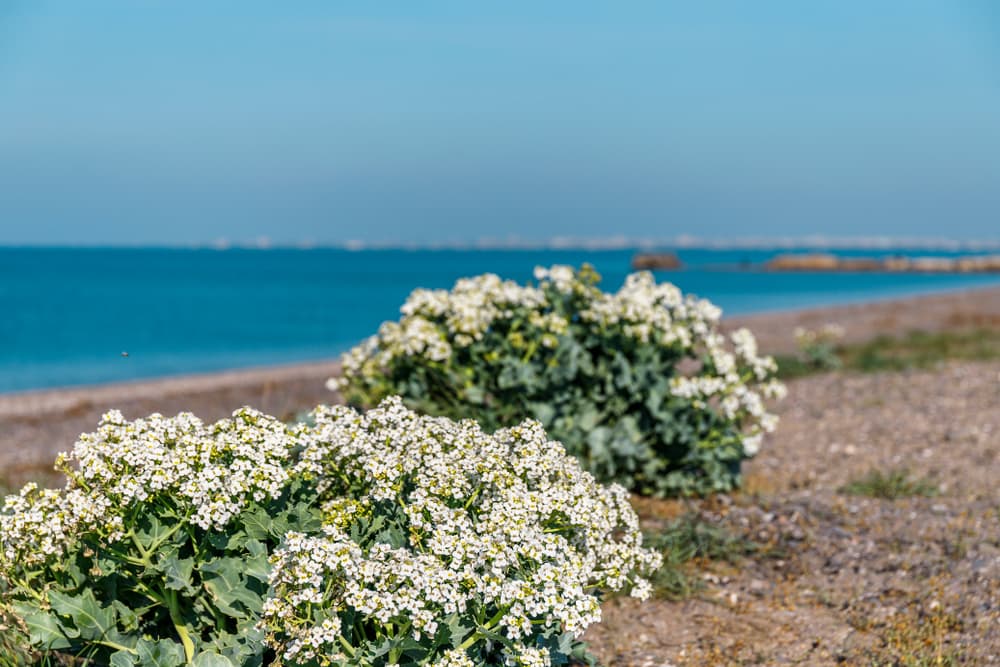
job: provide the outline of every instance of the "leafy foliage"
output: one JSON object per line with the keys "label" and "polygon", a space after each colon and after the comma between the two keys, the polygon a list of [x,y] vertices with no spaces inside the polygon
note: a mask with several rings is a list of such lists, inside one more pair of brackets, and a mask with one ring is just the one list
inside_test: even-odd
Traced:
{"label": "leafy foliage", "polygon": [[675,286],[655,283],[649,273],[633,274],[617,294],[602,293],[597,272],[586,265],[577,272],[567,267],[537,270],[538,287],[522,286],[488,275],[459,281],[451,292],[416,290],[402,307],[403,319],[384,324],[377,335],[343,356],[344,375],[329,382],[356,404],[371,405],[389,395],[401,395],[410,407],[432,414],[475,419],[489,430],[511,425],[528,416],[536,419],[599,479],[619,483],[643,495],[688,495],[730,490],[739,484],[740,461],[756,452],[763,432],[774,427],[775,418],[764,410],[762,398],[782,396],[783,387],[771,378],[776,368],[770,358],[758,356],[753,336],[745,329],[732,334],[732,353],[718,330],[719,310],[706,301],[683,296]]}
{"label": "leafy foliage", "polygon": [[287,472],[299,434],[275,419],[245,408],[229,419],[207,426],[188,413],[169,420],[158,415],[127,423],[118,412],[107,413],[96,433],[82,435],[70,456],[60,456],[57,465],[67,478],[64,490],[41,490],[31,483],[6,500],[0,519],[0,574],[9,590],[5,600],[36,651],[67,653],[104,666],[193,664],[261,665],[266,655],[262,633],[256,626],[267,587],[268,557],[288,529],[319,530],[319,512],[311,506],[309,486],[291,480]]}
{"label": "leafy foliage", "polygon": [[289,528],[314,531],[319,529],[319,512],[306,500],[310,494],[302,484],[292,484],[281,497],[243,514],[222,534],[187,524],[176,506],[164,497],[130,507],[125,517],[126,532],[121,539],[110,543],[100,529],[84,531],[75,539],[64,557],[34,568],[9,569],[5,573],[15,587],[12,608],[27,629],[31,646],[40,651],[54,651],[85,657],[94,663],[120,667],[143,665],[174,667],[186,664],[220,666],[265,664],[266,652],[262,632],[256,626],[268,586],[269,556]]}

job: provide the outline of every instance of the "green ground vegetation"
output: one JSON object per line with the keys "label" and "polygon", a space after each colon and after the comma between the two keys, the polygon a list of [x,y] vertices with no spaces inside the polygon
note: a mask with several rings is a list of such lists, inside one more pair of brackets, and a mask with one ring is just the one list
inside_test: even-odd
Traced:
{"label": "green ground vegetation", "polygon": [[665,599],[678,600],[692,597],[704,588],[703,572],[709,564],[721,562],[736,565],[745,557],[763,551],[762,545],[732,533],[723,527],[704,520],[696,513],[688,513],[669,522],[661,529],[648,535],[648,546],[659,550],[663,556],[663,566],[651,578],[656,595]]}
{"label": "green ground vegetation", "polygon": [[939,491],[938,486],[926,478],[912,478],[907,470],[896,470],[885,472],[878,470],[872,470],[862,477],[850,482],[839,489],[843,494],[890,500],[909,497],[931,497],[937,495]]}
{"label": "green ground vegetation", "polygon": [[[1000,329],[983,329],[937,332],[913,331],[903,336],[880,336],[866,343],[838,346],[835,352],[844,370],[862,372],[892,371],[925,368],[946,360],[991,360],[1000,359]],[[791,379],[830,370],[810,362],[800,356],[778,355],[779,375],[782,379]]]}

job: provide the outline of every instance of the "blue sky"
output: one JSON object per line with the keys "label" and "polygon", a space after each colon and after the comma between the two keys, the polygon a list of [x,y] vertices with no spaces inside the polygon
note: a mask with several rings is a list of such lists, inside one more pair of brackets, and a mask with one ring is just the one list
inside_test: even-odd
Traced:
{"label": "blue sky", "polygon": [[709,238],[822,234],[996,238],[1000,233],[1000,13],[990,0],[618,2],[229,2],[0,0],[0,243],[183,243],[267,236],[276,241],[442,241],[511,236],[667,237],[688,233]]}

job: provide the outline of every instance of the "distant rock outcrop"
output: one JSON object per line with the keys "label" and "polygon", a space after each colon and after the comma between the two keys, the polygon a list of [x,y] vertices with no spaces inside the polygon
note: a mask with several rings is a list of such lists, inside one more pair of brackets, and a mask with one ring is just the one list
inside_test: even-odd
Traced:
{"label": "distant rock outcrop", "polygon": [[798,254],[780,255],[767,262],[766,269],[776,271],[834,271],[839,270],[841,259],[832,254],[813,253],[809,254]]}
{"label": "distant rock outcrop", "polygon": [[956,260],[958,272],[1000,272],[1000,255],[992,255],[990,256],[985,256],[963,257]]}
{"label": "distant rock outcrop", "polygon": [[638,254],[633,257],[631,265],[633,270],[673,270],[681,268],[683,266],[676,254],[671,252],[663,252],[661,253],[644,253]]}
{"label": "distant rock outcrop", "polygon": [[779,255],[766,263],[765,268],[771,271],[863,272],[962,273],[975,273],[1000,272],[1000,255],[955,257],[918,257],[914,258],[899,256],[883,258],[843,257],[822,253]]}

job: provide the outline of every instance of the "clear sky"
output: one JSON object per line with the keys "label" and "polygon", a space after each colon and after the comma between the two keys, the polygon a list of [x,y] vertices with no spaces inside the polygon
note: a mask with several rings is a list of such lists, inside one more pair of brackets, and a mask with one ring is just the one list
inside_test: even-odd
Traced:
{"label": "clear sky", "polygon": [[669,2],[302,1],[0,0],[0,243],[182,243],[267,236],[277,242],[366,240],[438,241],[510,236],[665,237],[688,234],[711,238],[816,234],[1000,238],[1000,6],[992,0],[788,0]]}

